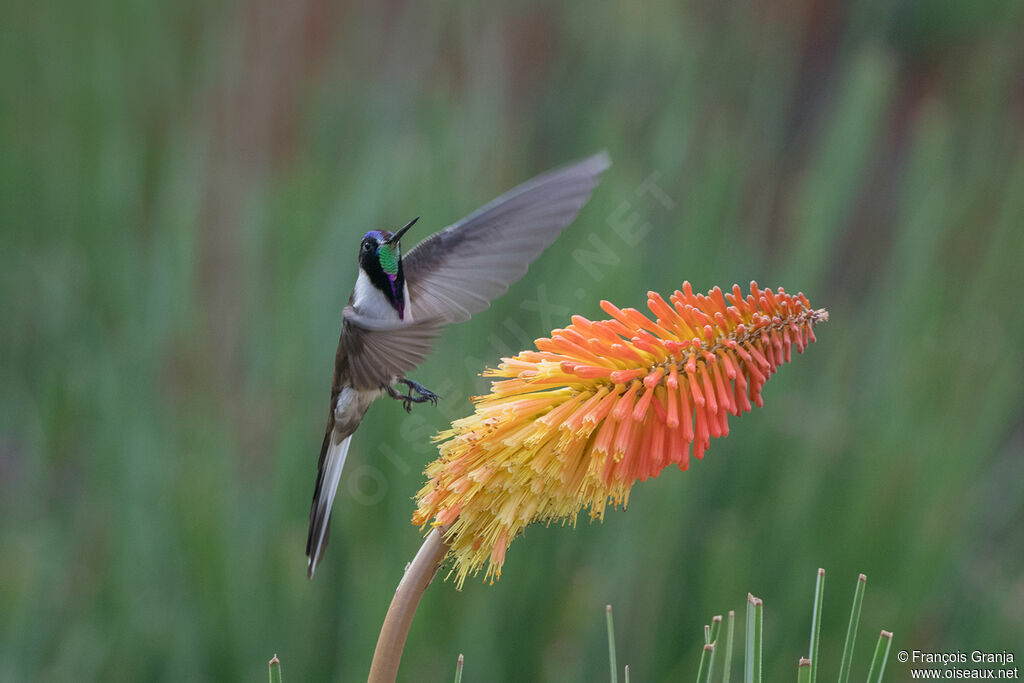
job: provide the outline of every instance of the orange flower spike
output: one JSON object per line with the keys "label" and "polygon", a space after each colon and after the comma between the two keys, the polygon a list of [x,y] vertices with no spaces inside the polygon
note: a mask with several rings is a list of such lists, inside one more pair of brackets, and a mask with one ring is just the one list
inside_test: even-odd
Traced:
{"label": "orange flower spike", "polygon": [[691,406],[690,395],[685,385],[680,383],[678,393],[680,401],[679,405],[680,409],[680,421],[683,433],[683,439],[686,443],[686,448],[694,440],[693,417],[693,410]]}
{"label": "orange flower spike", "polygon": [[652,469],[654,456],[653,443],[653,427],[649,425],[643,425],[639,437],[639,449],[627,459],[623,461],[623,472],[619,479],[626,481],[636,479],[644,483],[649,477]]}
{"label": "orange flower spike", "polygon": [[709,370],[714,376],[714,381],[715,389],[719,405],[725,409],[721,412],[727,412],[735,414],[735,405],[733,402],[731,394],[726,390],[722,375],[724,371],[720,365],[709,365]]}
{"label": "orange flower spike", "polygon": [[639,369],[622,370],[611,372],[609,378],[610,376],[611,381],[617,384],[623,384],[628,383],[635,379],[638,379],[645,376],[647,373],[644,368],[637,368]]}
{"label": "orange flower spike", "polygon": [[673,336],[672,333],[665,329],[636,309],[632,308],[628,308],[621,311],[639,332],[645,330],[654,334],[659,338],[669,338]]}
{"label": "orange flower spike", "polygon": [[616,461],[621,461],[625,455],[629,453],[629,446],[633,437],[635,421],[628,419],[623,419],[618,425],[614,442],[613,454]]}
{"label": "orange flower spike", "polygon": [[[695,406],[694,410],[695,416],[695,435],[694,444],[705,444],[709,442],[710,438],[707,416],[705,407]],[[697,456],[698,459],[703,456]]]}
{"label": "orange flower spike", "polygon": [[611,368],[582,365],[576,365],[571,373],[582,379],[590,379],[610,377],[613,371]]}
{"label": "orange flower spike", "polygon": [[693,291],[691,283],[687,280],[688,281],[684,281],[681,294],[685,299],[687,303],[693,306],[697,305],[697,300],[696,296]]}
{"label": "orange flower spike", "polygon": [[792,339],[791,339],[788,327],[783,327],[781,330],[781,335],[784,354],[783,363],[790,363],[792,356]]}
{"label": "orange flower spike", "polygon": [[713,321],[704,311],[692,305],[688,305],[687,309],[690,314],[698,324],[698,326],[702,328],[703,326],[710,325]]}
{"label": "orange flower spike", "polygon": [[652,386],[647,386],[641,398],[637,403],[632,414],[633,421],[640,422],[645,419],[649,407],[654,394],[654,390]]}
{"label": "orange flower spike", "polygon": [[724,408],[717,412],[712,412],[707,406],[705,409],[705,415],[709,437],[712,438],[719,438],[722,436],[721,427],[719,416],[725,412]]}
{"label": "orange flower spike", "polygon": [[[625,345],[621,343],[615,343],[611,345],[611,350],[620,356],[634,362],[642,363],[646,365],[650,362],[650,359],[642,357],[631,345]],[[643,369],[638,369],[639,372],[644,373]]]}
{"label": "orange flower spike", "polygon": [[696,406],[703,407],[706,402],[698,384],[696,360],[695,355],[690,355],[685,366],[686,373],[689,384],[690,393]]}
{"label": "orange flower spike", "polygon": [[[598,366],[604,365],[605,360],[561,334],[553,334],[550,340],[543,344],[548,348],[543,348],[538,342],[538,347],[563,354],[581,360],[585,360],[589,363]],[[540,342],[544,340],[537,340]]]}
{"label": "orange flower spike", "polygon": [[704,394],[703,395],[707,406],[711,413],[718,413],[718,404],[716,394],[709,377],[709,371],[706,363],[699,366],[699,372]]}
{"label": "orange flower spike", "polygon": [[683,329],[688,330],[687,335],[691,337],[699,326],[691,312],[692,308],[687,305],[683,299],[672,296],[673,307],[677,314],[684,323],[686,327]]}
{"label": "orange flower spike", "polygon": [[[666,431],[664,423],[659,421],[655,421],[649,430],[651,434],[649,456],[644,459],[646,464],[645,473],[648,477],[657,477],[661,470],[668,464],[668,460],[665,456],[666,440]],[[659,403],[656,397],[654,404]]]}
{"label": "orange flower spike", "polygon": [[762,386],[777,369],[814,340],[813,325],[827,319],[827,313],[811,309],[804,295],[789,295],[782,289],[762,290],[753,282],[747,296],[737,287],[698,294],[687,283],[667,299],[651,291],[646,301],[652,319],[639,311],[601,302],[610,318],[596,321],[574,315],[571,324],[536,342],[536,349],[522,352],[484,375],[496,378],[488,395],[476,398],[475,414],[457,421],[437,436],[441,457],[426,468],[429,480],[418,494],[414,523],[447,524],[454,576],[459,586],[468,575],[486,567],[486,579],[499,578],[509,543],[530,524],[538,521],[573,520],[585,506],[591,518],[602,519],[608,504],[627,504],[633,483],[655,477],[672,462],[687,470],[692,458],[702,459],[712,439],[729,434],[729,419],[763,403]]}
{"label": "orange flower spike", "polygon": [[590,422],[596,425],[601,423],[612,410],[616,403],[622,390],[618,382],[613,389],[607,393],[594,408],[583,417],[584,422]]}
{"label": "orange flower spike", "polygon": [[690,441],[684,440],[680,435],[680,430],[669,430],[670,456],[671,462],[676,463],[681,471],[686,471],[689,466],[689,457]]}
{"label": "orange flower spike", "polygon": [[622,341],[619,337],[629,338],[634,333],[631,329],[616,319],[612,319],[610,320],[604,320],[594,324],[603,328],[607,333],[616,335],[616,340]]}
{"label": "orange flower spike", "polygon": [[656,344],[641,336],[635,336],[630,340],[633,346],[649,354],[653,360],[660,361],[669,355],[664,348]]}
{"label": "orange flower spike", "polygon": [[698,439],[693,442],[693,457],[698,460],[702,459],[710,441]]}
{"label": "orange flower spike", "polygon": [[608,324],[609,321],[596,321],[594,322],[588,321],[589,325],[585,330],[581,329],[580,332],[586,336],[596,339],[608,344],[613,344],[621,341],[620,335],[613,331]]}
{"label": "orange flower spike", "polygon": [[622,421],[632,412],[636,395],[642,385],[641,382],[634,380],[629,389],[621,398],[612,412],[612,417],[617,421]]}
{"label": "orange flower spike", "polygon": [[647,304],[652,313],[658,317],[660,326],[675,328],[677,333],[681,331],[680,326],[685,324],[678,314],[673,310],[658,292],[649,291]]}
{"label": "orange flower spike", "polygon": [[729,413],[725,410],[723,410],[718,413],[717,418],[719,424],[718,427],[719,437],[723,438],[729,435],[728,417]]}
{"label": "orange flower spike", "polygon": [[598,434],[594,441],[594,449],[595,453],[600,454],[611,455],[611,446],[615,431],[616,420],[610,418],[602,423],[599,429]]}
{"label": "orange flower spike", "polygon": [[609,392],[609,387],[602,387],[592,396],[578,409],[574,411],[570,417],[563,422],[562,427],[575,433],[579,431],[585,419],[605,397]]}
{"label": "orange flower spike", "polygon": [[665,373],[665,368],[660,365],[644,378],[643,383],[647,388],[652,389],[657,385],[658,385],[662,377]]}
{"label": "orange flower spike", "polygon": [[726,376],[729,381],[735,380],[738,373],[737,368],[728,352],[724,348],[717,351],[717,362],[724,368]]}
{"label": "orange flower spike", "polygon": [[628,337],[632,335],[635,327],[625,312],[606,300],[602,300],[600,303],[601,308],[609,315],[620,325],[622,329],[628,331],[624,334],[620,330],[615,331]]}
{"label": "orange flower spike", "polygon": [[670,370],[670,374],[665,384],[667,391],[667,412],[665,421],[668,427],[674,430],[678,428],[680,423],[679,419],[677,366],[672,364]]}

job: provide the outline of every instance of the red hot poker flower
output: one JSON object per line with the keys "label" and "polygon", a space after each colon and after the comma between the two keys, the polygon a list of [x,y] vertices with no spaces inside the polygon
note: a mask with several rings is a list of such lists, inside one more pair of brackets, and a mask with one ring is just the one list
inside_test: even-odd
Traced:
{"label": "red hot poker flower", "polygon": [[654,317],[602,301],[608,320],[592,321],[576,315],[568,327],[554,330],[550,338],[536,339],[536,349],[507,359],[484,376],[498,377],[489,395],[477,398],[475,413],[438,435],[440,457],[425,469],[429,480],[418,494],[414,524],[451,525],[447,535],[458,585],[488,562],[487,579],[499,578],[509,542],[532,522],[574,521],[581,508],[588,507],[591,519],[602,519],[608,502],[625,505],[634,482],[656,476],[671,463],[686,471],[692,457],[701,460],[712,439],[729,434],[728,418],[762,405],[761,388],[777,368],[815,339],[813,325],[828,319],[828,311],[812,308],[805,296],[751,286],[746,297],[737,285],[727,294],[717,287],[706,295],[694,293],[687,282],[667,300],[649,291],[647,305]]}

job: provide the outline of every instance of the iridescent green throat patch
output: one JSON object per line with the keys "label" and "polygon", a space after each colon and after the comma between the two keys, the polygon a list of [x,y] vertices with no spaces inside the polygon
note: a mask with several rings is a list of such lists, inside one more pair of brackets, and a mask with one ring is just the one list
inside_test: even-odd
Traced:
{"label": "iridescent green throat patch", "polygon": [[396,275],[398,271],[398,254],[396,249],[390,245],[384,244],[379,247],[377,252],[379,261],[384,272],[390,275]]}

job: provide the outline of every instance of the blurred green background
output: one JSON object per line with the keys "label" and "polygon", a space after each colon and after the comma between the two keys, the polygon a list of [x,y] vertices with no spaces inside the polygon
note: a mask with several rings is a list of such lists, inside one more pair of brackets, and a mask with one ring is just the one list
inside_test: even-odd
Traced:
{"label": "blurred green background", "polygon": [[[619,656],[639,682],[693,677],[709,616],[742,607],[748,590],[765,599],[766,678],[790,677],[807,647],[815,570],[827,568],[821,674],[836,672],[856,575],[870,577],[854,671],[865,673],[878,628],[895,630],[895,649],[1024,651],[1024,429],[1021,372],[1024,367],[1024,5],[1000,0],[542,3],[378,3],[30,2],[6,2],[0,32],[0,321],[0,680],[264,680],[267,659],[278,652],[288,681],[357,680],[365,677],[386,606],[421,537],[409,520],[434,431],[471,410],[467,397],[487,386],[474,373],[577,314],[600,316],[599,299],[641,307],[650,288],[668,294],[687,278],[700,290],[750,281],[802,291],[833,315],[812,347],[767,384],[764,407],[732,423],[732,434],[685,474],[675,470],[634,489],[628,511],[573,529],[535,527],[512,545],[498,585],[434,583],[412,627],[400,679],[450,681],[458,653],[466,653],[466,680],[595,681],[608,676],[603,606],[615,605]],[[422,217],[412,243],[532,175],[606,147],[615,162],[579,219],[504,298],[468,323],[451,329],[414,377],[446,397],[436,409],[379,401],[358,432],[335,511],[331,545],[314,582],[305,579],[304,541],[342,308],[354,281],[356,247],[362,232]],[[905,680],[909,670],[890,657],[889,680]]]}

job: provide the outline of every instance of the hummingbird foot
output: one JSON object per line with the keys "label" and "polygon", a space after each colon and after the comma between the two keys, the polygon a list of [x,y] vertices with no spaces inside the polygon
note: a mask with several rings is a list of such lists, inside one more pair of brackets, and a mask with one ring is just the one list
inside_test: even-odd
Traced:
{"label": "hummingbird foot", "polygon": [[[438,395],[432,392],[417,382],[404,378],[397,380],[410,388],[409,394],[403,394],[390,386],[385,389],[391,398],[402,401],[406,412],[411,412],[411,405],[414,403],[423,403],[428,401],[435,405],[439,399]],[[413,395],[414,391],[418,395]]]}
{"label": "hummingbird foot", "polygon": [[431,391],[416,381],[405,378],[399,380],[401,383],[406,384],[410,389],[410,393],[413,391],[420,395],[421,401],[414,401],[418,403],[425,400],[429,401],[435,406],[440,396]]}

